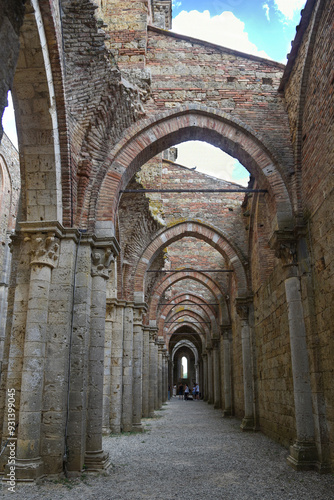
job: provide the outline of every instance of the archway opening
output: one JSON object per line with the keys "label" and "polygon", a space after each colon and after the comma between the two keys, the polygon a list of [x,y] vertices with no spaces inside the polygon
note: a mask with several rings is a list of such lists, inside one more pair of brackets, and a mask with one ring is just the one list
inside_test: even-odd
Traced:
{"label": "archway opening", "polygon": [[181,374],[181,378],[183,378],[187,379],[188,375],[188,361],[186,357],[184,355],[181,359],[182,370]]}

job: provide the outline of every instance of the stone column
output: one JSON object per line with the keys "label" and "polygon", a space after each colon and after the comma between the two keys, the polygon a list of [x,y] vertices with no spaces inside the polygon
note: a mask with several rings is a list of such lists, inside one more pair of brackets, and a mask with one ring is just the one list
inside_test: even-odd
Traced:
{"label": "stone column", "polygon": [[155,397],[156,389],[155,391],[157,380],[157,367],[156,350],[155,339],[156,333],[155,335],[156,330],[151,328],[149,332],[149,392],[148,390],[149,398],[148,404],[149,416],[151,419],[154,415],[155,405]]}
{"label": "stone column", "polygon": [[160,409],[159,402],[159,394],[158,390],[159,386],[159,359],[158,350],[159,352],[158,345],[158,338],[156,337],[154,348],[154,360],[153,364],[155,372],[154,383],[154,407],[155,411]]}
{"label": "stone column", "polygon": [[149,418],[149,388],[150,358],[150,329],[146,325],[143,329],[143,357],[142,380],[142,418]]}
{"label": "stone column", "polygon": [[318,455],[315,443],[315,430],[312,403],[312,395],[305,324],[301,292],[301,287],[297,262],[297,244],[291,236],[285,235],[276,235],[275,248],[277,257],[281,259],[286,276],[284,281],[288,314],[291,357],[294,394],[296,429],[296,441],[290,448],[290,454],[287,461],[295,470],[303,470],[316,469],[318,465]]}
{"label": "stone column", "polygon": [[117,434],[121,432],[122,407],[123,393],[123,334],[124,312],[126,302],[123,300],[117,300],[115,307],[115,316],[113,325],[113,329],[111,353],[111,400],[110,427],[112,433]]}
{"label": "stone column", "polygon": [[203,359],[199,359],[197,367],[198,377],[200,393],[200,399],[203,399],[204,384],[203,373]]}
{"label": "stone column", "polygon": [[221,387],[220,380],[220,339],[212,339],[213,349],[213,375],[214,397],[214,408],[217,409],[221,408],[221,396],[220,385]]}
{"label": "stone column", "polygon": [[166,386],[167,388],[166,379],[166,350],[167,349],[163,348],[162,353],[162,405],[167,399],[167,393]]}
{"label": "stone column", "polygon": [[133,427],[133,322],[134,302],[127,302],[124,313],[124,327],[123,350],[123,386],[122,409],[122,431],[127,432],[131,431]]}
{"label": "stone column", "polygon": [[3,250],[3,267],[0,271],[0,375],[3,358],[5,335],[7,314],[8,294],[9,281],[11,261],[10,242],[10,235],[11,233],[7,231],[5,240],[5,244]]}
{"label": "stone column", "polygon": [[142,323],[143,317],[143,312],[147,310],[145,304],[135,304],[133,322],[133,428],[137,430],[137,431],[142,430],[141,422],[142,414],[142,374],[143,362],[142,364],[143,356],[143,327]]}
{"label": "stone column", "polygon": [[239,298],[236,303],[237,312],[240,318],[241,326],[242,357],[243,367],[244,400],[244,417],[241,424],[241,430],[254,430],[255,423],[254,414],[254,399],[253,386],[252,363],[251,346],[249,320],[249,298]]}
{"label": "stone column", "polygon": [[223,325],[222,328],[223,350],[223,368],[224,390],[224,403],[223,416],[227,417],[232,415],[232,387],[231,364],[231,347],[232,333],[230,324],[227,326]]}
{"label": "stone column", "polygon": [[100,470],[106,467],[108,463],[108,454],[103,451],[102,446],[102,423],[103,401],[104,361],[105,333],[106,305],[106,284],[109,277],[109,266],[114,257],[113,249],[110,243],[101,244],[92,248],[92,268],[91,273],[92,279],[91,308],[90,340],[88,366],[88,392],[87,415],[87,432],[86,441],[85,464],[87,470],[95,471]]}
{"label": "stone column", "polygon": [[160,339],[162,338],[158,338],[158,346],[157,344],[158,350],[158,382],[157,380],[158,386],[158,394],[157,409],[160,409],[162,406],[162,401],[163,381],[163,347],[164,349],[163,340]]}
{"label": "stone column", "polygon": [[203,393],[202,392],[204,401],[208,401],[208,357],[207,352],[204,352],[202,356],[203,360],[203,385],[202,389]]}
{"label": "stone column", "polygon": [[43,474],[43,463],[41,457],[41,427],[46,345],[49,294],[52,269],[56,266],[59,254],[59,241],[54,232],[27,235],[24,240],[31,245],[30,279],[24,344],[19,421],[17,444],[16,479],[34,480]]}
{"label": "stone column", "polygon": [[213,396],[213,373],[212,352],[212,348],[211,346],[207,346],[206,351],[207,349],[207,362],[208,370],[207,368],[208,374],[207,380],[208,390],[208,403],[212,405],[214,401]]}
{"label": "stone column", "polygon": [[109,435],[111,431],[110,423],[111,409],[111,373],[112,367],[111,363],[112,353],[112,343],[113,323],[115,319],[115,298],[107,302],[106,314],[105,335],[105,342],[104,365],[104,377],[103,400],[103,434]]}
{"label": "stone column", "polygon": [[169,356],[166,346],[164,349],[164,364],[163,383],[163,402],[166,402],[168,399],[168,389],[169,383],[168,368]]}

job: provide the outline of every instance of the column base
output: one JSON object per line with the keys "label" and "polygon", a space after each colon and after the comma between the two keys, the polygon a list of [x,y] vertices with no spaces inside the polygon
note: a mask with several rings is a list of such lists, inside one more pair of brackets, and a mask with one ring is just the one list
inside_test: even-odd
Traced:
{"label": "column base", "polygon": [[112,432],[110,428],[104,427],[102,429],[102,435],[107,436]]}
{"label": "column base", "polygon": [[109,464],[110,464],[109,459],[109,454],[103,451],[104,450],[100,450],[98,451],[87,451],[85,454],[85,470],[92,472],[99,472],[108,468]]}
{"label": "column base", "polygon": [[305,470],[317,470],[318,459],[318,455],[316,447],[313,442],[305,442],[297,440],[290,448],[290,454],[287,459],[288,464],[293,468],[298,471]]}
{"label": "column base", "polygon": [[244,431],[253,431],[255,430],[255,426],[254,419],[253,417],[244,417],[240,426],[240,428]]}
{"label": "column base", "polygon": [[232,415],[232,410],[230,409],[224,409],[223,412],[223,416],[224,418],[231,417]]}
{"label": "column base", "polygon": [[131,429],[135,432],[141,433],[145,430],[144,429],[141,423],[139,424],[133,424],[133,429]]}
{"label": "column base", "polygon": [[[40,478],[44,476],[44,468],[42,458],[38,457],[34,459],[21,459],[17,458],[15,461],[15,481],[20,482],[33,482]],[[9,465],[6,465],[3,481],[10,481],[10,472]]]}
{"label": "column base", "polygon": [[216,402],[215,404],[214,402],[214,409],[221,409],[221,404]]}

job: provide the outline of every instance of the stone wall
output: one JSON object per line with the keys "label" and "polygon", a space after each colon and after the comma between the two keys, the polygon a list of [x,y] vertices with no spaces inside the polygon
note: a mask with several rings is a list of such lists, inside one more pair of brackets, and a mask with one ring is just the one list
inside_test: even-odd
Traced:
{"label": "stone wall", "polygon": [[334,7],[333,2],[327,1],[316,3],[316,8],[309,14],[310,20],[300,43],[295,49],[295,62],[285,86],[285,94],[298,166],[301,206],[307,241],[301,252],[301,267],[305,316],[314,395],[315,417],[318,441],[323,443],[330,437],[330,451],[325,449],[325,454],[334,456],[334,438],[331,430],[334,425],[332,381],[334,373],[333,365],[334,343],[332,332],[333,316],[332,304],[334,299],[333,284],[334,265],[333,250],[333,194],[334,178],[333,174],[334,154],[333,138],[334,132],[333,77],[333,25]]}
{"label": "stone wall", "polygon": [[3,360],[3,354],[7,313],[7,308],[8,288],[10,280],[11,258],[10,246],[11,240],[11,235],[13,235],[15,230],[19,207],[20,187],[20,179],[19,156],[17,151],[4,132],[0,146],[0,205],[1,209],[0,218],[0,368]]}

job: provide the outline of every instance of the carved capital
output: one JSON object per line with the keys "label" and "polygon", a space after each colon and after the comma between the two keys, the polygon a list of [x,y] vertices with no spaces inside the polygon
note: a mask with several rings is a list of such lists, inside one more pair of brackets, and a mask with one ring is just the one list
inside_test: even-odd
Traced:
{"label": "carved capital", "polygon": [[217,338],[213,339],[212,340],[212,348],[215,349],[219,349],[220,345],[220,339],[215,339]]}
{"label": "carved capital", "polygon": [[134,313],[133,311],[134,317],[133,315],[134,320],[134,324],[138,324],[142,325],[143,321],[143,313],[144,315],[147,311],[147,305],[144,303],[134,303]]}
{"label": "carved capital", "polygon": [[276,231],[271,238],[269,243],[271,248],[274,250],[276,257],[282,260],[283,266],[293,266],[297,265],[298,261],[297,254],[297,241],[294,232],[290,231]]}
{"label": "carved capital", "polygon": [[251,303],[251,299],[248,297],[244,298],[237,298],[235,302],[236,310],[239,317],[243,320],[248,320],[249,308]]}
{"label": "carved capital", "polygon": [[114,255],[111,246],[100,248],[93,248],[91,256],[92,260],[92,264],[91,273],[92,277],[97,276],[101,277],[105,279],[109,279],[109,273],[112,271],[108,268],[113,260],[114,262]]}
{"label": "carved capital", "polygon": [[232,327],[229,323],[228,325],[222,325],[220,326],[221,332],[221,336],[222,336],[224,340],[230,340],[232,337]]}
{"label": "carved capital", "polygon": [[156,339],[156,331],[151,330],[149,333],[149,342],[154,343],[155,343]]}
{"label": "carved capital", "polygon": [[31,244],[29,253],[31,257],[30,265],[43,265],[55,268],[57,264],[59,256],[59,238],[55,236],[55,232],[50,232],[46,233],[38,232],[40,233],[31,234],[27,233],[24,237],[24,242]]}

